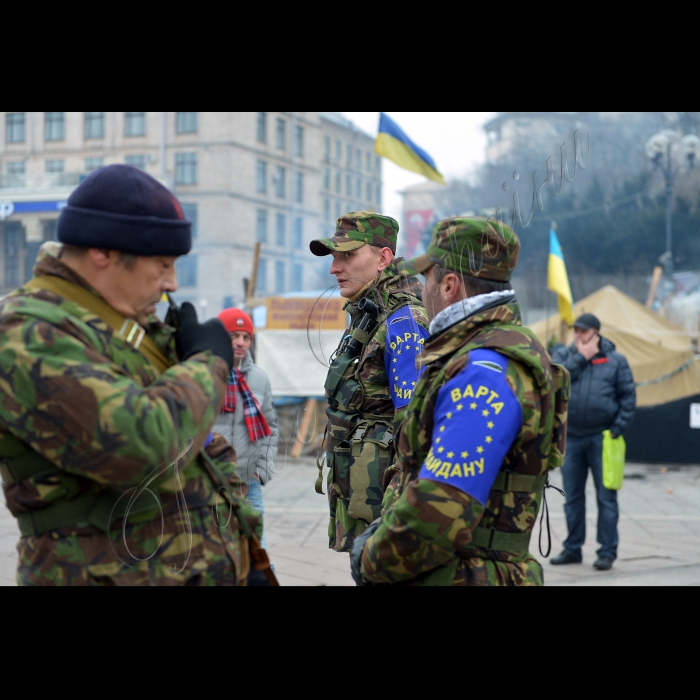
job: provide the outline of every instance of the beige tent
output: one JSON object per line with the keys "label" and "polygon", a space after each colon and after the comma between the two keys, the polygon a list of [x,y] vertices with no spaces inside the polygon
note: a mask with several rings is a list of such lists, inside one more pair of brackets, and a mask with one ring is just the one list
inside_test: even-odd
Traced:
{"label": "beige tent", "polygon": [[[700,364],[694,351],[691,336],[682,328],[659,316],[612,286],[607,286],[575,304],[574,311],[576,317],[584,313],[592,313],[601,320],[601,334],[616,344],[618,351],[627,357],[638,387],[638,406],[643,407],[663,404],[700,394]],[[531,326],[542,342],[559,333],[560,319],[558,314]],[[569,331],[568,343],[573,340],[573,334]]]}

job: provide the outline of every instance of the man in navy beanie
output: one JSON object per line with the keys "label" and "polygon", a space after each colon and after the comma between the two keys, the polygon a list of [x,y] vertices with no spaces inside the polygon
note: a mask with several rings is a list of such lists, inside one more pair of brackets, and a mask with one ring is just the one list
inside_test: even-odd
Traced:
{"label": "man in navy beanie", "polygon": [[235,452],[224,439],[210,432],[222,405],[233,356],[229,335],[218,319],[199,325],[193,305],[182,305],[176,329],[159,322],[153,314],[162,294],[178,290],[174,262],[191,250],[191,228],[176,198],[156,180],[135,167],[115,165],[96,170],[72,194],[58,221],[59,244],[41,251],[32,280],[0,302],[0,384],[6,395],[0,406],[0,468],[7,505],[18,521],[21,536],[17,577],[19,585],[245,585],[252,560],[260,571],[268,569],[265,551],[259,548],[260,527],[256,514],[237,497],[241,491],[235,470]]}

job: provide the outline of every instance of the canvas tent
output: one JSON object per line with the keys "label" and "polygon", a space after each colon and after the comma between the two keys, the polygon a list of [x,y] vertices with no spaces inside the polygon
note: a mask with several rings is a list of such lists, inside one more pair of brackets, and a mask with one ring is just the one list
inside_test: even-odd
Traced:
{"label": "canvas tent", "polygon": [[[691,427],[691,412],[694,404],[700,404],[700,364],[691,336],[686,331],[654,313],[612,286],[607,286],[575,304],[574,311],[576,317],[584,313],[594,313],[601,321],[601,335],[615,343],[617,350],[627,357],[637,385],[638,408],[634,423],[626,437],[628,445],[628,459],[632,461],[671,463],[700,463],[700,429]],[[560,319],[558,314],[531,326],[543,343],[559,332]],[[570,332],[568,342],[574,338]]]}

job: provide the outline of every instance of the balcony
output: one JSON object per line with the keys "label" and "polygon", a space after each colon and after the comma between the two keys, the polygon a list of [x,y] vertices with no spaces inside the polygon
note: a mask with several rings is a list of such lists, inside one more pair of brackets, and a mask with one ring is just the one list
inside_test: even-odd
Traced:
{"label": "balcony", "polygon": [[72,188],[77,186],[80,182],[82,176],[81,173],[47,173],[43,174],[0,174],[0,190],[41,190],[59,188]]}

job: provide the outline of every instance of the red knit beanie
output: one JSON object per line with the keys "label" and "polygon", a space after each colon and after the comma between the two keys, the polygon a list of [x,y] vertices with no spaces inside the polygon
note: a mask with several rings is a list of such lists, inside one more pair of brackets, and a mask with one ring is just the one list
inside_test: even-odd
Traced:
{"label": "red knit beanie", "polygon": [[219,314],[218,318],[223,324],[226,329],[229,333],[240,332],[247,332],[254,337],[254,327],[253,322],[250,316],[240,309],[231,308],[223,311]]}

